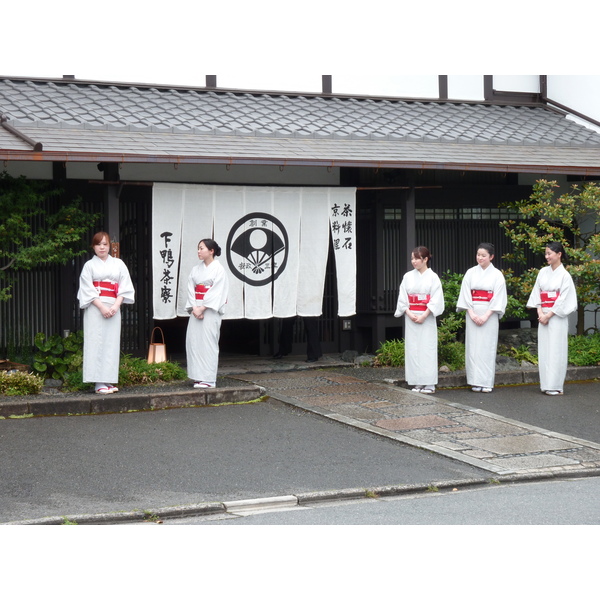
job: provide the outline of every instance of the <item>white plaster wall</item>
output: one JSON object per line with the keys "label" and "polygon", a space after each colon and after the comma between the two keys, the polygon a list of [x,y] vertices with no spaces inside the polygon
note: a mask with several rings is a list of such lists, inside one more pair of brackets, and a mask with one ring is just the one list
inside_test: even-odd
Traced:
{"label": "white plaster wall", "polygon": [[493,85],[494,89],[502,91],[519,92],[539,93],[540,89],[539,79],[539,75],[493,75]]}
{"label": "white plaster wall", "polygon": [[484,92],[483,75],[448,75],[448,95],[449,99],[458,100],[484,100]]}
{"label": "white plaster wall", "polygon": [[438,75],[395,75],[391,74],[381,75],[375,74],[358,78],[353,74],[342,74],[333,76],[332,81],[333,92],[337,94],[364,95],[402,97],[413,97],[439,99],[439,84]]}
{"label": "white plaster wall", "polygon": [[600,122],[600,75],[549,75],[547,86],[548,90],[547,93],[549,98]]}

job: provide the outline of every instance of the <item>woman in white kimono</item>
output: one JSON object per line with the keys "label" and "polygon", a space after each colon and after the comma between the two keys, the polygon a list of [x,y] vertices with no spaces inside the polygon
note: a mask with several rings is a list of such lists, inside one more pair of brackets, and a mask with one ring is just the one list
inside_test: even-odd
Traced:
{"label": "woman in white kimono", "polygon": [[221,255],[221,249],[213,239],[202,239],[198,246],[198,257],[201,262],[193,268],[189,276],[186,309],[190,316],[188,324],[186,339],[187,369],[188,377],[194,381],[194,388],[213,388],[216,384],[218,365],[220,328],[229,289],[229,282],[224,268],[215,258]]}
{"label": "woman in white kimono", "polygon": [[440,278],[429,268],[430,252],[425,246],[419,246],[412,251],[411,260],[414,269],[406,273],[401,282],[395,317],[405,316],[405,377],[408,384],[413,387],[412,391],[430,394],[435,392],[435,387],[438,382],[438,342],[436,317],[444,312],[444,298]]}
{"label": "woman in white kimono", "polygon": [[492,263],[495,251],[494,246],[488,243],[482,243],[478,246],[476,258],[478,264],[467,271],[463,279],[457,305],[456,312],[467,311],[466,320],[465,357],[467,381],[474,392],[492,392],[494,386],[499,322],[505,311],[507,303],[507,294],[504,276]]}
{"label": "woman in white kimono", "polygon": [[568,331],[569,327],[568,316],[577,309],[577,301],[576,290],[571,276],[562,263],[566,258],[564,247],[559,242],[550,242],[545,249],[545,258],[548,265],[539,271],[535,284],[527,303],[527,307],[537,309],[539,326],[538,331],[538,360],[541,391],[549,395],[562,395],[568,364]]}
{"label": "woman in white kimono", "polygon": [[81,273],[78,297],[80,308],[84,310],[83,323],[84,338],[83,355],[83,382],[95,383],[95,392],[99,394],[117,393],[118,389],[114,384],[118,383],[120,350],[121,324],[121,303],[134,304],[135,293],[128,269],[123,261],[110,255],[110,241],[107,232],[97,232],[92,239],[92,247],[96,255],[85,263]]}

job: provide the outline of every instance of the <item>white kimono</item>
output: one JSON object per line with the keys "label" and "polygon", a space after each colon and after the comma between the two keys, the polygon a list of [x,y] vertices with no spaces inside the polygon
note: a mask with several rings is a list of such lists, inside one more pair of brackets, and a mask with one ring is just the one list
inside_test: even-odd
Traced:
{"label": "white kimono", "polygon": [[[188,279],[186,309],[190,316],[187,329],[186,340],[187,368],[188,377],[195,381],[202,381],[215,385],[217,377],[219,349],[220,328],[229,290],[229,281],[223,267],[217,260],[213,260],[207,267],[203,261],[193,267]],[[198,319],[191,314],[194,306],[206,306],[202,319]],[[204,286],[206,291],[195,293],[198,285]]]}
{"label": "white kimono", "polygon": [[527,307],[534,308],[541,306],[544,314],[550,311],[554,312],[547,325],[538,325],[538,361],[540,380],[540,386],[542,391],[552,390],[563,391],[568,363],[568,315],[574,312],[577,308],[577,301],[576,290],[571,275],[562,264],[553,270],[551,266],[543,267],[539,272],[533,289],[527,303]]}
{"label": "white kimono", "polygon": [[96,255],[85,263],[80,276],[80,284],[77,296],[80,304],[80,308],[84,310],[83,323],[84,338],[83,355],[83,382],[118,383],[119,369],[121,326],[121,314],[120,309],[112,318],[104,318],[101,312],[92,302],[97,298],[101,298],[103,304],[110,305],[115,303],[116,297],[100,296],[99,291],[92,282],[109,282],[118,284],[117,296],[122,296],[124,304],[134,304],[135,293],[128,269],[122,260],[108,255],[105,262]]}
{"label": "white kimono", "polygon": [[436,317],[442,314],[444,310],[444,298],[440,278],[429,268],[422,274],[416,269],[405,274],[400,285],[397,306],[394,316],[401,317],[409,308],[416,312],[428,308],[431,312],[422,324],[415,323],[405,316],[405,379],[409,385],[438,385],[438,342]]}
{"label": "white kimono", "polygon": [[456,308],[457,312],[464,310],[473,309],[477,315],[483,315],[490,309],[493,313],[483,326],[477,326],[467,314],[466,321],[465,358],[467,379],[467,383],[474,387],[493,388],[495,380],[497,345],[498,341],[499,321],[504,314],[507,303],[507,294],[505,280],[503,274],[491,262],[485,270],[479,264],[469,269],[464,276]]}

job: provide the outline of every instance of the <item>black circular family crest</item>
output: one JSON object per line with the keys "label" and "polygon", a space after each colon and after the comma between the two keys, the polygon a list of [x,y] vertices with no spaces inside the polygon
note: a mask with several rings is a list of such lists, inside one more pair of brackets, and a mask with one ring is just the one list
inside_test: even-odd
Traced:
{"label": "black circular family crest", "polygon": [[282,223],[271,214],[257,212],[248,214],[236,222],[231,229],[228,236],[226,248],[227,261],[231,272],[239,279],[253,286],[262,286],[273,282],[285,270],[288,256],[288,235]]}

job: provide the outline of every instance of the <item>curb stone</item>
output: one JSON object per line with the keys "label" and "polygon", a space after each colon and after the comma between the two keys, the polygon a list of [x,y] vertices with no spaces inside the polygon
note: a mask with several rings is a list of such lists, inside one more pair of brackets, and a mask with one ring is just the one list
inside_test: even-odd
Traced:
{"label": "curb stone", "polygon": [[183,518],[195,516],[223,514],[238,514],[255,510],[265,510],[349,500],[375,500],[381,497],[398,497],[413,494],[428,494],[449,491],[455,489],[462,490],[501,484],[505,485],[541,481],[590,477],[600,477],[600,468],[563,472],[555,472],[551,471],[522,474],[501,475],[488,478],[435,481],[427,484],[409,484],[300,493],[282,496],[221,502],[211,502],[178,506],[121,512],[47,517],[2,523],[0,525],[63,525],[67,522],[83,525],[102,525],[141,522],[172,518]]}
{"label": "curb stone", "polygon": [[170,408],[178,408],[213,405],[229,402],[235,403],[246,402],[259,398],[264,395],[265,389],[257,384],[231,388],[213,388],[200,391],[194,390],[138,394],[122,392],[105,396],[90,394],[90,398],[77,397],[38,399],[18,401],[0,402],[0,417],[5,417],[29,415],[37,416],[94,415],[98,414],[137,411],[160,410]]}

